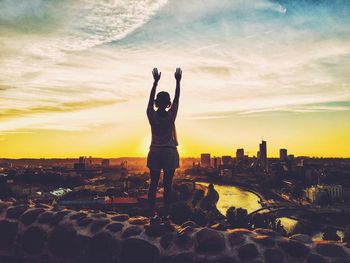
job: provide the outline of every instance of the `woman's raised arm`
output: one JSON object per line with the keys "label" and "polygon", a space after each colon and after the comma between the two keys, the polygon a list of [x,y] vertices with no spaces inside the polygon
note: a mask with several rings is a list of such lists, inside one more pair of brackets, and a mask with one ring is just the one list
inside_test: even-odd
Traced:
{"label": "woman's raised arm", "polygon": [[147,109],[148,108],[153,108],[154,100],[156,92],[156,88],[159,80],[160,80],[161,76],[161,72],[158,73],[158,69],[156,68],[154,68],[152,72],[152,73],[154,80],[153,85],[151,90],[149,100]]}

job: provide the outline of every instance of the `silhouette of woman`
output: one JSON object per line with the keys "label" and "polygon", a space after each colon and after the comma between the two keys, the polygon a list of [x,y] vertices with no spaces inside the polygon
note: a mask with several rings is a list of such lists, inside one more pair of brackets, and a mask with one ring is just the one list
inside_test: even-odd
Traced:
{"label": "silhouette of woman", "polygon": [[[147,115],[151,127],[152,139],[147,159],[147,165],[150,170],[150,175],[151,181],[148,194],[148,198],[150,209],[150,214],[153,220],[157,220],[158,216],[155,211],[156,194],[161,171],[162,169],[164,175],[163,179],[164,193],[164,216],[168,219],[171,202],[172,188],[172,181],[175,170],[179,167],[179,155],[177,149],[178,144],[177,139],[175,125],[175,120],[177,115],[180,92],[180,83],[182,75],[181,69],[177,68],[174,75],[176,80],[176,88],[173,103],[171,101],[169,93],[163,91],[158,93],[155,100],[156,87],[161,77],[161,72],[158,73],[157,67],[152,70],[154,81],[151,91],[147,109]],[[154,111],[154,105],[158,109]]]}

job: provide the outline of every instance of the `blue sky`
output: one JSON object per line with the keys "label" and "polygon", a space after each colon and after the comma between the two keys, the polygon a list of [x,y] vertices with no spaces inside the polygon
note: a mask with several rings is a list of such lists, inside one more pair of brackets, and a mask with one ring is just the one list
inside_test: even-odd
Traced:
{"label": "blue sky", "polygon": [[[195,155],[205,150],[220,154],[234,152],[234,147],[245,147],[253,153],[262,135],[271,142],[271,155],[277,155],[279,147],[289,147],[297,154],[350,156],[349,122],[350,96],[350,3],[346,1],[245,1],[241,0],[173,1],[160,0],[128,1],[86,1],[2,0],[0,4],[0,88],[0,139],[6,146],[0,154],[7,156],[14,155],[10,145],[22,146],[29,150],[20,153],[29,156],[65,154],[59,148],[48,151],[33,150],[40,144],[35,138],[41,137],[48,141],[67,135],[75,139],[83,152],[101,155],[143,155],[149,143],[149,130],[144,112],[152,80],[150,72],[156,65],[163,73],[159,88],[174,93],[173,71],[180,66],[184,73],[182,93],[178,124],[183,154]],[[86,142],[100,136],[105,139],[87,147]],[[74,156],[79,153],[79,149],[66,154]],[[323,141],[330,146],[326,149],[319,144]],[[112,132],[105,134],[107,126]]]}

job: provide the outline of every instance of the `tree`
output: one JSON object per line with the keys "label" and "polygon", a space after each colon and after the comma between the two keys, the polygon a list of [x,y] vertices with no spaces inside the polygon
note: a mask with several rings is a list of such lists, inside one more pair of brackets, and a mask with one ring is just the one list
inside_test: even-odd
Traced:
{"label": "tree", "polygon": [[246,209],[240,208],[230,207],[227,211],[226,213],[227,221],[232,227],[243,227],[247,228],[248,226],[248,222],[247,217],[248,213]]}

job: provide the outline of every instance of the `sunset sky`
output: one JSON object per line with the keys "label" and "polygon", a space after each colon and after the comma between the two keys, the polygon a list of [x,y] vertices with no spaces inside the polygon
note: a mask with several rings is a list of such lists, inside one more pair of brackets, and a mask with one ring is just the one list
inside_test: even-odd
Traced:
{"label": "sunset sky", "polygon": [[179,151],[181,156],[197,156],[202,152],[209,152],[213,155],[234,155],[236,148],[244,148],[250,156],[255,155],[262,137],[268,142],[268,156],[278,156],[279,148],[288,148],[289,154],[334,157],[350,157],[350,2],[346,0],[295,1],[291,0],[270,1],[266,0],[86,0],[0,0],[0,157],[75,157],[86,155],[99,157],[146,156],[150,142],[150,129],[146,116],[146,106],[153,80],[151,72],[155,66],[163,73],[157,91],[166,90],[173,96],[175,87],[174,71],[177,66],[183,69],[183,77],[179,111],[176,123],[179,140]]}

